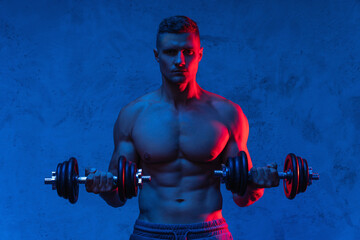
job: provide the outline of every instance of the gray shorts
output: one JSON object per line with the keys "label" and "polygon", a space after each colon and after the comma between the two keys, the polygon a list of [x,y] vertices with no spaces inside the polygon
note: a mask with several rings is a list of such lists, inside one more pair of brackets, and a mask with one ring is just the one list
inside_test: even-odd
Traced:
{"label": "gray shorts", "polygon": [[233,240],[232,236],[228,229],[228,225],[223,217],[221,219],[205,222],[190,224],[155,224],[140,220],[137,220],[134,226],[134,230],[132,235],[130,236],[130,240],[153,240],[160,239],[183,240],[190,240],[194,239],[199,240]]}

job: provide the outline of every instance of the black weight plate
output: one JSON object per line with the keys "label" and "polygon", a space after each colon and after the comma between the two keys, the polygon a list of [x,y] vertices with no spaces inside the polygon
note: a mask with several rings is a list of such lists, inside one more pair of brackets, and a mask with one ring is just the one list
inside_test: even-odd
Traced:
{"label": "black weight plate", "polygon": [[61,165],[59,169],[59,190],[61,197],[65,198],[64,197],[65,191],[64,181],[65,182],[64,178],[65,176],[65,172],[63,171],[65,163],[66,163],[66,161],[62,163],[61,164]]}
{"label": "black weight plate", "polygon": [[234,176],[236,180],[235,179],[235,184],[236,184],[234,189],[236,189],[236,193],[239,195],[242,195],[239,193],[241,193],[244,182],[244,176],[240,173],[242,173],[242,167],[243,169],[242,163],[243,165],[242,160],[239,154],[234,158],[234,167],[235,171],[234,172],[235,176]]}
{"label": "black weight plate", "polygon": [[231,190],[233,192],[235,192],[236,186],[236,173],[235,158],[232,158],[230,159],[231,167],[229,166],[230,173],[229,176],[230,174]]}
{"label": "black weight plate", "polygon": [[132,192],[132,179],[133,181],[131,174],[131,162],[127,161],[126,164],[126,175],[125,190],[127,197],[127,198],[131,199],[133,197]]}
{"label": "black weight plate", "polygon": [[239,195],[243,196],[245,193],[247,188],[248,180],[248,170],[247,157],[245,152],[243,151],[242,151],[238,153],[238,157],[240,161],[240,169],[241,180],[241,184],[239,192]]}
{"label": "black weight plate", "polygon": [[305,164],[305,161],[307,160],[303,159],[302,160],[302,174],[304,179],[303,181],[302,188],[300,190],[301,193],[305,192],[305,191],[307,187],[308,180],[307,175],[307,168]]}
{"label": "black weight plate", "polygon": [[127,195],[127,198],[132,198],[131,177],[131,163],[132,162],[128,161],[126,163],[126,170],[125,168],[126,174],[125,173],[126,178],[124,179],[126,179],[125,184],[125,191]]}
{"label": "black weight plate", "polygon": [[78,177],[78,167],[77,160],[73,157],[69,159],[69,162],[67,170],[67,185],[69,200],[69,202],[73,204],[76,203],[76,202],[78,198],[78,188],[79,183],[76,181],[76,177]]}
{"label": "black weight plate", "polygon": [[226,186],[227,190],[228,190],[232,191],[233,189],[233,178],[232,176],[234,168],[233,159],[229,157],[227,161],[227,164],[226,165],[229,171],[228,170],[228,175],[225,182],[226,182]]}
{"label": "black weight plate", "polygon": [[137,167],[136,163],[133,163],[133,166],[134,170],[133,168],[134,176],[134,196],[137,196],[138,194],[138,183],[137,185],[138,179],[136,178],[137,170],[138,170]]}
{"label": "black weight plate", "polygon": [[303,188],[304,182],[305,180],[305,176],[303,174],[303,159],[302,161],[301,157],[297,156],[297,162],[299,169],[299,181],[298,185],[297,194],[303,192],[301,191]]}
{"label": "black weight plate", "polygon": [[308,164],[306,159],[303,159],[304,165],[304,171],[305,175],[306,183],[302,192],[305,192],[309,183],[309,169]]}
{"label": "black weight plate", "polygon": [[125,166],[126,158],[122,156],[120,156],[118,162],[118,174],[117,181],[118,191],[118,195],[119,197],[122,202],[126,202],[125,192],[125,188],[124,184],[125,180]]}
{"label": "black weight plate", "polygon": [[131,181],[130,190],[131,188],[131,193],[132,197],[135,197],[136,196],[136,192],[135,187],[136,186],[135,182],[136,178],[135,171],[135,163],[131,162],[130,167],[130,175],[132,180]]}
{"label": "black weight plate", "polygon": [[68,198],[70,202],[71,196],[73,194],[72,190],[73,188],[72,184],[73,184],[72,182],[73,162],[71,158],[68,161],[68,163],[66,167],[66,187],[68,194]]}
{"label": "black weight plate", "polygon": [[60,183],[61,173],[62,163],[60,163],[57,165],[56,172],[56,187],[58,195],[58,196],[62,197],[62,193],[60,187]]}
{"label": "black weight plate", "polygon": [[305,192],[306,188],[307,188],[308,180],[307,174],[308,170],[307,171],[308,166],[307,168],[307,163],[305,163],[306,161],[305,159],[301,158],[302,160],[302,173],[304,180],[303,179],[302,189],[301,187],[300,192],[303,192],[301,193]]}
{"label": "black weight plate", "polygon": [[129,181],[130,183],[129,178],[129,161],[126,161],[125,164],[125,178],[124,176],[125,182],[124,181],[125,191],[125,195],[127,199],[130,199],[129,188]]}
{"label": "black weight plate", "polygon": [[[80,182],[76,181],[76,184],[72,185],[74,186],[74,191],[73,189],[74,195],[74,201],[76,202],[78,200],[79,192],[79,183]],[[73,176],[77,178],[79,177],[79,172],[78,163],[76,159],[75,159],[73,171],[74,171]]]}
{"label": "black weight plate", "polygon": [[67,176],[68,161],[64,161],[62,166],[61,173],[62,171],[61,176],[61,184],[62,188],[63,198],[68,199]]}
{"label": "black weight plate", "polygon": [[[225,185],[227,190],[230,190],[229,185],[229,180],[228,182],[229,178],[229,175],[226,175],[225,179],[224,180]],[[229,167],[229,158],[228,158],[225,164],[227,170]],[[230,173],[226,173],[228,174]]]}
{"label": "black weight plate", "polygon": [[127,159],[124,163],[124,184],[123,182],[124,190],[124,194],[125,194],[124,196],[128,199],[129,199],[128,192],[128,185],[127,187],[128,181],[127,171],[128,167],[128,162]]}
{"label": "black weight plate", "polygon": [[241,190],[241,188],[243,181],[243,176],[241,174],[241,168],[242,162],[239,156],[237,156],[233,159],[234,163],[234,176],[233,174],[234,180],[234,187],[232,192],[238,194],[240,194]]}
{"label": "black weight plate", "polygon": [[285,178],[283,182],[284,186],[284,190],[285,194],[288,199],[293,199],[296,195],[298,184],[299,174],[297,164],[296,157],[294,154],[290,153],[291,154],[288,154],[285,160],[284,168],[284,172],[287,172],[289,169],[292,173],[292,178],[286,179]]}
{"label": "black weight plate", "polygon": [[243,176],[242,179],[242,185],[240,194],[242,197],[245,193],[247,188],[248,180],[248,162],[246,153],[243,151],[241,151],[240,154],[240,158],[242,161],[242,171],[239,173]]}

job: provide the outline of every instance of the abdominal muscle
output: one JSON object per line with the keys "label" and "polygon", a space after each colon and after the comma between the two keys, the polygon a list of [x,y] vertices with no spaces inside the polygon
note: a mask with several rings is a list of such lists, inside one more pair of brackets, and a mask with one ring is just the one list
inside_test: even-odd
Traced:
{"label": "abdominal muscle", "polygon": [[156,163],[142,164],[143,171],[152,176],[152,183],[145,183],[139,194],[139,204],[140,214],[138,219],[153,223],[174,224],[186,224],[210,221],[217,219],[222,218],[222,198],[219,180],[212,175],[217,166],[216,161],[204,163],[198,163],[189,161],[185,159],[178,159],[170,163]]}

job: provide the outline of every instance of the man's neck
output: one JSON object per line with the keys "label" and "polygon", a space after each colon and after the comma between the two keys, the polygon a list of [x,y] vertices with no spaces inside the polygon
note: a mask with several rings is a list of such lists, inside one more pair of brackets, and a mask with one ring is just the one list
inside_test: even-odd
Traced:
{"label": "man's neck", "polygon": [[160,93],[162,98],[166,101],[172,104],[177,108],[179,106],[185,106],[191,102],[192,100],[199,99],[202,94],[202,90],[198,84],[197,83],[195,79],[186,83],[180,84],[172,84],[167,81],[163,78],[162,85],[160,88]]}

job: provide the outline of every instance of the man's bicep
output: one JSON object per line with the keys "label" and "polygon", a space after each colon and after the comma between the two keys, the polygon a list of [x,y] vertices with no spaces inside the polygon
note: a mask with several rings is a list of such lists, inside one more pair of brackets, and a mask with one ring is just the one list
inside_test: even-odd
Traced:
{"label": "man's bicep", "polygon": [[[249,132],[249,125],[246,117],[239,106],[236,104],[236,117],[231,127],[231,134],[226,151],[224,155],[225,157],[224,161],[226,161],[228,157],[235,157],[239,151],[243,151],[246,153],[248,161],[248,171],[253,167],[252,163],[247,147],[247,143]],[[259,189],[248,187],[244,195],[240,197],[237,193],[233,193],[233,199],[236,204],[241,207],[245,207],[250,205],[257,201],[262,196],[264,191],[263,189]]]}
{"label": "man's bicep", "polygon": [[112,174],[117,175],[118,163],[119,156],[123,156],[129,161],[135,162],[139,168],[139,157],[136,150],[134,143],[131,137],[131,132],[132,124],[131,118],[127,112],[123,109],[120,113],[118,118],[114,126],[113,134],[114,136],[114,151],[109,166],[109,170]]}
{"label": "man's bicep", "polygon": [[127,161],[136,162],[138,168],[139,166],[139,157],[137,153],[134,145],[132,141],[123,140],[118,142],[115,146],[114,150],[109,167],[109,173],[110,171],[113,175],[117,175],[118,164],[118,160],[120,156],[124,156],[125,157]]}
{"label": "man's bicep", "polygon": [[249,134],[249,126],[248,121],[245,115],[237,104],[236,111],[235,117],[236,116],[234,120],[230,126],[230,137],[224,151],[222,162],[225,163],[229,157],[235,157],[240,151],[244,151],[246,153],[248,160],[248,168],[251,169],[252,167],[252,163],[248,150],[247,146],[247,142]]}

